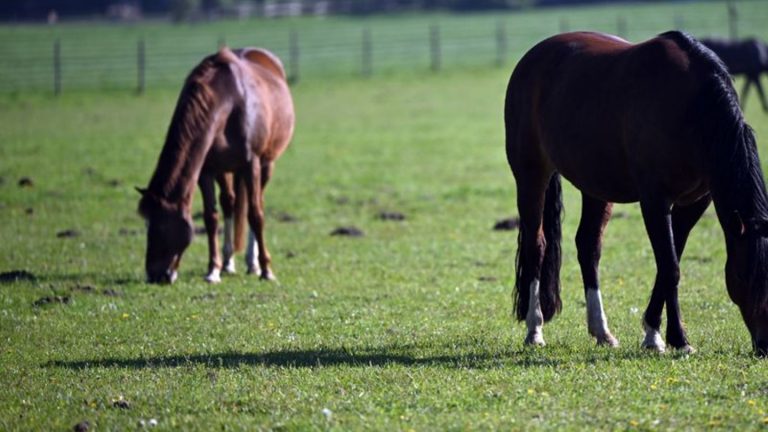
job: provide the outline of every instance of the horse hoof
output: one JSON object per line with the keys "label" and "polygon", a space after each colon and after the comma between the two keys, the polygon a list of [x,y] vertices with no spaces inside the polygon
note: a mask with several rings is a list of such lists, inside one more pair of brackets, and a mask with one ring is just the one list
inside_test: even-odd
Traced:
{"label": "horse hoof", "polygon": [[528,346],[540,346],[542,347],[547,345],[544,339],[542,334],[538,333],[529,333],[524,340],[524,344]]}
{"label": "horse hoof", "polygon": [[676,348],[679,353],[681,354],[688,355],[696,353],[696,349],[690,345],[688,344],[687,344],[679,348]]}
{"label": "horse hoof", "polygon": [[606,333],[606,334],[596,337],[597,345],[602,346],[606,346],[610,347],[615,348],[619,346],[619,341],[610,333]]}
{"label": "horse hoof", "polygon": [[271,271],[267,270],[267,271],[261,273],[260,278],[261,280],[270,281],[277,281],[276,277]]}
{"label": "horse hoof", "polygon": [[209,283],[220,283],[221,281],[221,275],[220,275],[218,270],[214,270],[209,274],[205,276],[205,281]]}
{"label": "horse hoof", "polygon": [[249,265],[247,269],[246,273],[250,275],[251,274],[261,274],[261,271],[259,267],[257,266],[251,266]]}
{"label": "horse hoof", "polygon": [[224,267],[223,269],[225,273],[230,274],[235,274],[236,272],[235,260],[230,260]]}
{"label": "horse hoof", "polygon": [[648,350],[658,352],[656,353],[662,354],[666,352],[666,346],[663,344],[660,345],[656,344],[649,343],[643,342],[642,347]]}

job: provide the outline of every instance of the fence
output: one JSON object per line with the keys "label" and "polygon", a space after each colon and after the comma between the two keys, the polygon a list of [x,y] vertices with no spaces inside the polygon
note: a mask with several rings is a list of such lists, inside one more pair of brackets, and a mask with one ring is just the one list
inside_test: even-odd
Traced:
{"label": "fence", "polygon": [[436,73],[447,68],[503,66],[515,60],[536,41],[557,32],[585,29],[614,33],[631,40],[640,40],[671,28],[682,28],[696,35],[756,35],[764,37],[768,20],[768,2],[746,3],[751,8],[745,13],[721,4],[696,5],[696,10],[654,12],[644,9],[639,12],[627,11],[623,14],[578,12],[565,17],[554,12],[521,14],[458,16],[453,15],[388,17],[366,20],[345,19],[272,21],[263,20],[241,23],[173,27],[162,23],[149,23],[144,26],[72,25],[61,31],[47,27],[7,27],[0,31],[0,92],[51,91],[56,94],[73,89],[131,89],[143,93],[147,88],[177,87],[188,71],[204,56],[225,44],[235,47],[254,45],[268,48],[284,59],[291,79],[317,79],[335,76],[368,76],[399,71],[419,71]]}

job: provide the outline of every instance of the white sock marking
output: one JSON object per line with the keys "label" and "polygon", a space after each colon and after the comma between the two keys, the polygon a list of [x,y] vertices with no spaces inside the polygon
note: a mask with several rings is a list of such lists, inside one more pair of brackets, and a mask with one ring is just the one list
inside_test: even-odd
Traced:
{"label": "white sock marking", "polygon": [[224,271],[228,273],[235,273],[235,260],[233,259],[234,249],[233,243],[234,231],[234,225],[232,217],[225,218],[224,231],[224,243],[222,249]]}
{"label": "white sock marking", "polygon": [[221,282],[220,269],[216,268],[214,268],[205,278],[206,281],[210,283],[217,283]]}
{"label": "white sock marking", "polygon": [[604,312],[601,295],[599,289],[591,288],[586,289],[587,316],[588,332],[597,339],[598,344],[607,344],[613,346],[617,346],[618,342],[613,336],[610,331],[607,324],[607,319]]}
{"label": "white sock marking", "polygon": [[643,318],[643,325],[645,332],[645,337],[642,346],[645,348],[653,349],[661,353],[665,352],[666,348],[666,345],[659,331],[650,327]]}
{"label": "white sock marking", "polygon": [[248,273],[260,273],[260,268],[258,260],[259,256],[258,247],[258,243],[252,231],[249,229],[248,242],[246,256],[246,264]]}
{"label": "white sock marking", "polygon": [[534,279],[531,283],[529,289],[529,299],[528,312],[526,318],[528,333],[525,340],[525,343],[531,345],[546,345],[543,336],[543,324],[544,320],[540,305],[539,293],[540,283],[538,279]]}

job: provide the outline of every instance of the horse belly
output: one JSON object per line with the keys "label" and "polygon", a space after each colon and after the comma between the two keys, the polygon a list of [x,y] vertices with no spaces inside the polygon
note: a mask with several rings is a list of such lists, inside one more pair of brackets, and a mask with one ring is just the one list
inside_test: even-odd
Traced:
{"label": "horse belly", "polygon": [[630,176],[628,167],[623,164],[616,164],[615,159],[606,155],[586,152],[574,152],[570,157],[566,154],[553,161],[558,172],[579,190],[592,197],[606,201],[621,203],[634,202],[639,200],[639,193]]}

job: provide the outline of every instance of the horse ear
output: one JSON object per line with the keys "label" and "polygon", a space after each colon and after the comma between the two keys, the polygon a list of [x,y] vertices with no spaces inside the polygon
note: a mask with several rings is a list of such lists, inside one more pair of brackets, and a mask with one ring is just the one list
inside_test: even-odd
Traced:
{"label": "horse ear", "polygon": [[738,211],[734,211],[729,219],[727,229],[728,227],[728,232],[739,237],[743,236],[746,231],[746,228],[742,219]]}
{"label": "horse ear", "polygon": [[140,194],[143,196],[147,194],[148,189],[144,188],[141,188],[137,186],[135,186],[135,190]]}

